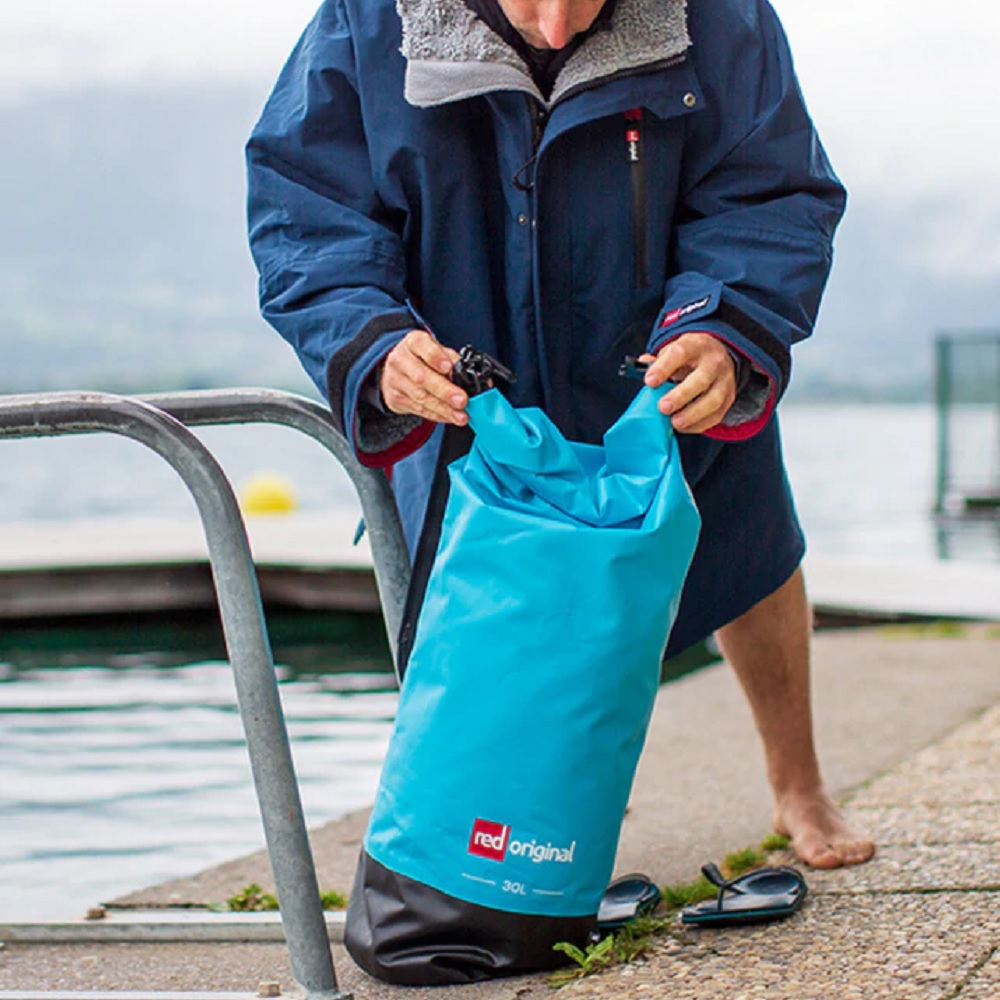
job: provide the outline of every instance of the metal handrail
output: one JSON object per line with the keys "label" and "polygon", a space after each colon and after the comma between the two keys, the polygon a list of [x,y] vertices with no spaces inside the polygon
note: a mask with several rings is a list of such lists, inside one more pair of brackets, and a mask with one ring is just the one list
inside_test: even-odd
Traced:
{"label": "metal handrail", "polygon": [[394,664],[397,658],[397,643],[411,571],[409,556],[397,507],[387,478],[381,470],[362,465],[337,427],[328,408],[307,397],[278,390],[259,388],[229,388],[149,394],[137,397],[163,410],[188,426],[255,423],[273,423],[296,429],[312,437],[336,458],[350,478],[359,498],[369,538],[384,621]]}
{"label": "metal handrail", "polygon": [[350,1000],[350,996],[339,991],[282,710],[255,571],[240,510],[228,480],[208,450],[180,421],[147,402],[103,393],[54,393],[0,397],[0,437],[17,438],[108,432],[138,440],[167,461],[180,476],[194,498],[204,527],[228,655],[233,668],[237,696],[294,979],[311,1000]]}

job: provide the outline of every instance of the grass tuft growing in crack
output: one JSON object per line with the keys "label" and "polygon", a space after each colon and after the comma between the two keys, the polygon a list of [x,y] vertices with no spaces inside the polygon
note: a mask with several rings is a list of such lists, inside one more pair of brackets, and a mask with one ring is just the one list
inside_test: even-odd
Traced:
{"label": "grass tuft growing in crack", "polygon": [[[279,904],[276,896],[272,893],[264,892],[259,884],[251,882],[237,893],[227,899],[224,909],[231,911],[244,912],[252,912],[275,911],[279,910]],[[342,910],[347,908],[348,899],[345,895],[335,890],[325,890],[320,893],[321,905],[324,910]]]}
{"label": "grass tuft growing in crack", "polygon": [[761,851],[768,853],[784,850],[789,848],[791,843],[790,838],[782,834],[772,833],[763,839],[760,844]]}
{"label": "grass tuft growing in crack", "polygon": [[567,955],[576,964],[552,973],[549,982],[554,988],[558,988],[576,979],[602,971],[615,965],[630,963],[644,954],[657,934],[667,929],[668,919],[647,916],[638,918],[625,926],[582,949],[567,942],[559,942],[553,948]]}
{"label": "grass tuft growing in crack", "polygon": [[[700,875],[693,882],[661,886],[663,901],[657,915],[641,917],[582,949],[568,942],[559,942],[552,947],[566,955],[574,964],[551,974],[549,984],[556,989],[578,979],[602,972],[614,966],[631,962],[645,953],[659,935],[670,932],[677,914],[683,907],[714,898],[719,888]],[[766,864],[769,852],[787,849],[791,845],[788,837],[774,833],[764,838],[757,847],[749,847],[727,854],[720,867],[726,877],[732,879]]]}

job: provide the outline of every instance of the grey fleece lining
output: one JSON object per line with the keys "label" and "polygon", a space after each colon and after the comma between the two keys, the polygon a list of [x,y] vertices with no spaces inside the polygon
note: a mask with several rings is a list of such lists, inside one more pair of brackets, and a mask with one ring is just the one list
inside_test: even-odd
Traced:
{"label": "grey fleece lining", "polygon": [[595,32],[569,59],[556,80],[549,102],[544,101],[520,56],[469,9],[462,0],[396,0],[403,27],[402,53],[407,60],[405,95],[408,102],[419,107],[431,107],[501,89],[520,89],[533,95],[542,103],[551,106],[571,89],[631,69],[674,59],[684,54],[691,42],[687,31],[686,0],[619,0],[612,17],[611,30]]}
{"label": "grey fleece lining", "polygon": [[422,423],[422,417],[408,414],[396,414],[389,411],[381,411],[364,400],[359,400],[357,407],[357,421],[355,436],[358,450],[368,454],[377,454],[386,450],[402,441]]}
{"label": "grey fleece lining", "polygon": [[727,412],[721,422],[724,427],[735,427],[758,418],[765,412],[771,395],[771,384],[766,375],[755,370],[751,375],[746,386]]}

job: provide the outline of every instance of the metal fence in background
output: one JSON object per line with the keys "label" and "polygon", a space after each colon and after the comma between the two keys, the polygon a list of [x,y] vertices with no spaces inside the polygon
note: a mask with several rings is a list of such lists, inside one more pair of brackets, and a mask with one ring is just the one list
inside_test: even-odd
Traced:
{"label": "metal fence in background", "polygon": [[937,461],[935,512],[946,517],[1000,517],[1000,331],[948,332],[937,335],[935,349],[935,393],[937,409]]}

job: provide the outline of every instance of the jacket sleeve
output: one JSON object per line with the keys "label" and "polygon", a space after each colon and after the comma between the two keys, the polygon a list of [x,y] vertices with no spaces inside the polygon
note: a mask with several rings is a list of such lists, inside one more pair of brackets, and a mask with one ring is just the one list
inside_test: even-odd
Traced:
{"label": "jacket sleeve", "polygon": [[664,304],[648,345],[653,353],[680,334],[695,331],[711,332],[751,361],[753,374],[726,418],[709,436],[731,440],[745,439],[761,429],[787,386],[791,369],[790,346],[811,334],[832,261],[832,240],[847,198],[827,159],[799,92],[784,32],[765,0],[736,0],[729,4],[731,18],[739,23],[732,46],[712,52],[710,4],[692,5],[695,64],[703,92],[696,97],[706,106],[688,119],[680,210]]}
{"label": "jacket sleeve", "polygon": [[356,84],[353,48],[345,13],[339,0],[328,0],[320,9],[290,57],[247,144],[249,239],[259,276],[261,314],[292,345],[311,379],[330,403],[332,414],[364,464],[386,466],[414,449],[429,436],[434,426],[418,418],[380,412],[361,400],[362,386],[381,360],[409,330],[421,325],[407,306],[404,251],[399,231],[375,189]]}

